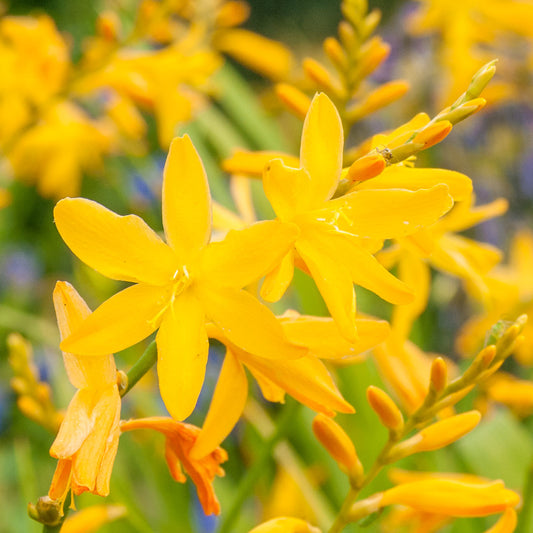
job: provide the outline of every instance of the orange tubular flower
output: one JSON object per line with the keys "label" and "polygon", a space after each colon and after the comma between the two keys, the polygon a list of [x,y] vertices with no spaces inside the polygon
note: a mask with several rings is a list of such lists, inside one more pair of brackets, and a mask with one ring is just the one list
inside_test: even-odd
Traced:
{"label": "orange tubular flower", "polygon": [[[49,492],[49,497],[63,502],[70,488],[75,495],[88,491],[103,496],[109,495],[109,483],[113,464],[118,446],[121,403],[117,385],[115,363],[112,355],[104,355],[88,358],[63,352],[63,357],[69,380],[78,390],[70,403],[57,436],[50,450],[50,454],[59,460]],[[73,329],[77,328],[90,313],[90,309],[72,286],[65,282],[57,282],[53,297],[58,323],[62,338],[67,337]]]}
{"label": "orange tubular flower", "polygon": [[279,359],[298,358],[307,351],[290,343],[272,312],[242,288],[257,280],[274,267],[292,245],[298,233],[296,225],[270,221],[258,223],[243,230],[231,231],[223,241],[209,244],[211,229],[211,201],[207,178],[201,161],[189,137],[185,136],[173,141],[164,171],[162,202],[163,222],[167,244],[139,218],[133,215],[121,217],[94,202],[82,198],[66,199],[59,202],[54,211],[57,228],[70,249],[89,265],[108,277],[135,283],[103,303],[63,344],[64,349],[93,356],[124,349],[140,341],[159,328],[157,336],[159,385],[164,402],[173,417],[182,421],[193,411],[203,383],[208,352],[208,343],[205,325],[206,319],[214,322],[235,345],[266,358]]}
{"label": "orange tubular flower", "polygon": [[185,483],[186,478],[181,469],[181,465],[195,484],[200,502],[205,514],[220,514],[220,506],[212,485],[215,476],[224,476],[224,471],[219,464],[227,460],[227,453],[220,447],[215,448],[211,453],[199,459],[193,458],[191,452],[200,431],[199,427],[179,422],[167,417],[151,417],[149,418],[133,420],[122,422],[121,427],[123,432],[138,429],[153,429],[165,435],[166,439],[165,457],[172,477],[178,482]]}

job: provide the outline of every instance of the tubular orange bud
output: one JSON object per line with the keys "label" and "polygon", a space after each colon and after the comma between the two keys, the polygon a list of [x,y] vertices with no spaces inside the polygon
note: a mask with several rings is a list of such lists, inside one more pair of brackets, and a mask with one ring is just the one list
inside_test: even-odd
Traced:
{"label": "tubular orange bud", "polygon": [[360,78],[364,78],[371,74],[388,56],[390,52],[390,46],[379,37],[374,37],[369,40],[361,50],[361,54],[358,72]]}
{"label": "tubular orange bud", "polygon": [[508,508],[517,506],[521,497],[515,492],[506,488],[501,480],[485,484],[478,483],[474,484],[446,479],[435,479],[402,484],[386,491],[382,495],[380,502],[380,507],[395,504],[408,506],[419,511],[457,517],[468,517],[483,516],[503,512]]}
{"label": "tubular orange bud", "polygon": [[382,390],[374,386],[369,386],[367,389],[367,398],[370,405],[379,417],[382,424],[393,431],[399,431],[403,426],[403,417],[399,409],[391,398]]}
{"label": "tubular orange bud", "polygon": [[407,92],[410,86],[405,80],[395,80],[381,85],[368,94],[366,98],[361,102],[347,110],[348,118],[352,121],[359,120],[382,108],[400,98]]}
{"label": "tubular orange bud", "polygon": [[440,449],[454,442],[469,432],[476,427],[481,419],[481,414],[477,411],[472,411],[458,415],[453,416],[435,423],[424,429],[409,439],[395,446],[391,452],[391,456],[395,458],[402,458],[416,453]]}
{"label": "tubular orange bud", "polygon": [[381,173],[386,168],[386,162],[382,155],[378,153],[369,153],[355,161],[349,168],[346,177],[346,179],[353,181],[364,181],[373,178]]}
{"label": "tubular orange bud", "polygon": [[338,424],[331,418],[319,412],[315,417],[313,421],[312,428],[315,436],[340,466],[347,472],[351,479],[355,480],[360,479],[363,473],[363,467],[357,455],[354,444],[339,424]]}
{"label": "tubular orange bud", "polygon": [[309,109],[312,100],[304,93],[295,87],[285,83],[280,83],[275,86],[275,91],[278,97],[287,107],[291,111],[299,118],[304,119]]}
{"label": "tubular orange bud", "polygon": [[324,40],[323,46],[325,53],[335,66],[342,71],[346,71],[348,68],[348,59],[346,54],[338,40],[333,37],[329,37]]}
{"label": "tubular orange bud", "polygon": [[216,25],[219,27],[231,27],[239,25],[246,21],[249,17],[250,11],[250,7],[245,2],[239,1],[228,1],[221,5],[216,16]]}
{"label": "tubular orange bud", "polygon": [[322,89],[337,94],[340,92],[336,81],[327,69],[319,62],[312,58],[305,58],[302,63],[303,68],[306,75],[318,85]]}
{"label": "tubular orange bud", "polygon": [[430,385],[437,394],[440,394],[445,388],[447,383],[448,371],[446,363],[442,357],[437,357],[433,362],[431,367],[430,380]]}
{"label": "tubular orange bud", "polygon": [[420,143],[424,144],[424,149],[428,148],[436,144],[445,138],[452,130],[452,124],[447,120],[442,120],[429,125],[419,132],[413,139],[413,143]]}

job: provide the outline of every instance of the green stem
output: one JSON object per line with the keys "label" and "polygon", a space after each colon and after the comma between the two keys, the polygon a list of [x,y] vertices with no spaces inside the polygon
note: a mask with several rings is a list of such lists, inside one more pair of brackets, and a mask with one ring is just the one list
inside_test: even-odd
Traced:
{"label": "green stem", "polygon": [[519,520],[517,532],[520,533],[525,533],[530,530],[533,523],[533,464],[530,464],[527,471],[522,500],[523,504],[521,511],[519,515]]}
{"label": "green stem", "polygon": [[265,440],[258,456],[254,464],[249,468],[239,484],[236,494],[231,506],[227,512],[222,518],[218,533],[229,533],[234,531],[233,524],[238,517],[243,504],[250,495],[258,479],[264,475],[265,467],[273,455],[274,448],[283,439],[287,432],[299,406],[298,402],[288,398],[285,408],[277,421],[275,431]]}
{"label": "green stem", "polygon": [[127,385],[121,392],[121,396],[125,396],[135,385],[153,366],[157,360],[157,349],[156,342],[152,341],[141,356],[127,374]]}

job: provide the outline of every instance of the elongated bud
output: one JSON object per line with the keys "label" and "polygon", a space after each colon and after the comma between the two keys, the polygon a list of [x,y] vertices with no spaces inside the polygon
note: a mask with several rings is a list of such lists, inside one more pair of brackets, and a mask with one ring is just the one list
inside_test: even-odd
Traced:
{"label": "elongated bud", "polygon": [[311,99],[304,93],[295,87],[285,83],[280,83],[275,86],[275,91],[279,99],[286,105],[288,109],[301,119],[304,119],[308,111],[311,104]]}
{"label": "elongated bud", "polygon": [[363,467],[357,455],[354,444],[339,424],[337,424],[332,418],[320,413],[314,418],[312,426],[315,436],[326,449],[328,452],[349,476],[352,484],[356,484],[363,477]]}
{"label": "elongated bud", "polygon": [[305,74],[318,85],[321,89],[334,94],[339,94],[339,89],[338,84],[334,78],[326,68],[320,63],[312,58],[305,58],[302,64]]}
{"label": "elongated bud", "polygon": [[457,107],[449,107],[439,113],[436,118],[438,121],[447,120],[454,125],[480,110],[485,106],[486,102],[485,98],[477,98],[463,103]]}
{"label": "elongated bud", "polygon": [[347,180],[361,182],[373,178],[380,174],[386,168],[386,162],[383,156],[378,153],[370,153],[358,159],[350,166],[346,175]]}
{"label": "elongated bud", "polygon": [[370,386],[367,390],[367,398],[371,407],[379,417],[382,424],[391,430],[397,432],[403,428],[403,417],[399,409],[391,398],[382,390],[374,386]]}
{"label": "elongated bud", "polygon": [[368,94],[364,100],[347,109],[347,117],[350,122],[354,122],[361,119],[386,106],[400,98],[409,90],[409,84],[403,80],[396,80],[384,84],[378,87]]}
{"label": "elongated bud", "polygon": [[436,144],[445,138],[452,130],[452,124],[447,120],[442,120],[429,125],[417,134],[413,139],[413,143],[420,143],[424,144],[424,150]]}
{"label": "elongated bud", "polygon": [[364,23],[364,38],[366,38],[373,33],[381,20],[381,11],[377,9],[373,9],[365,18]]}
{"label": "elongated bud", "polygon": [[365,78],[369,75],[387,58],[390,53],[390,46],[378,37],[373,37],[362,47],[358,73],[361,78]]}
{"label": "elongated bud", "polygon": [[231,27],[239,25],[246,21],[249,17],[250,11],[250,7],[245,2],[239,1],[228,1],[219,6],[216,18],[216,27]]}
{"label": "elongated bud", "polygon": [[356,46],[357,42],[357,37],[354,28],[346,21],[340,21],[338,28],[338,33],[343,45],[345,49],[350,50]]}
{"label": "elongated bud", "polygon": [[436,395],[440,395],[445,388],[447,384],[448,374],[448,369],[446,363],[442,357],[438,357],[434,359],[431,367],[430,378],[430,389],[434,390]]}
{"label": "elongated bud", "polygon": [[498,60],[494,60],[481,67],[474,75],[466,92],[461,95],[458,99],[451,107],[453,108],[465,102],[479,97],[493,77],[496,71],[495,65]]}
{"label": "elongated bud", "polygon": [[121,27],[121,23],[120,19],[115,12],[111,11],[103,11],[98,17],[96,23],[96,28],[97,34],[101,36],[108,41],[113,42],[118,40]]}
{"label": "elongated bud", "polygon": [[404,505],[419,511],[457,517],[464,517],[485,516],[505,511],[508,507],[515,507],[520,501],[519,495],[515,492],[505,488],[503,482],[499,481],[484,484],[478,483],[474,484],[446,479],[429,479],[399,485],[382,493],[379,507],[395,504]]}
{"label": "elongated bud", "polygon": [[454,442],[468,433],[475,427],[476,427],[481,419],[481,414],[477,411],[471,411],[459,415],[453,416],[435,423],[424,429],[409,439],[397,445],[391,450],[390,455],[391,459],[396,460],[416,453],[440,449]]}
{"label": "elongated bud", "polygon": [[327,37],[324,42],[323,45],[325,53],[332,62],[341,72],[345,72],[348,68],[349,64],[346,54],[338,40],[333,37]]}

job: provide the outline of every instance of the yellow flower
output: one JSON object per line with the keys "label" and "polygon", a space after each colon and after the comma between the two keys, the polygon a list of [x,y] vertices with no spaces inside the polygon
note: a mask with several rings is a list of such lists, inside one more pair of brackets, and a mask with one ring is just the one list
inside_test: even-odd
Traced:
{"label": "yellow flower", "polygon": [[[109,484],[113,463],[118,447],[121,400],[118,391],[116,369],[112,354],[89,358],[63,352],[63,357],[69,380],[78,390],[69,404],[65,417],[49,453],[59,460],[48,495],[51,499],[63,502],[70,488],[75,495],[88,491],[103,496],[109,495]],[[58,282],[54,291],[54,302],[58,323],[62,338],[68,337],[72,330],[76,329],[91,312],[83,300],[72,286],[65,282]]]}
{"label": "yellow flower", "polygon": [[211,229],[211,202],[207,178],[200,159],[189,137],[174,139],[165,166],[163,185],[163,224],[168,245],[139,218],[133,215],[121,217],[94,202],[82,198],[61,200],[55,208],[55,221],[60,234],[74,253],[87,264],[108,277],[136,283],[103,303],[62,345],[66,349],[88,355],[100,355],[109,351],[119,351],[140,341],[159,328],[157,336],[159,385],[164,402],[173,418],[185,419],[193,410],[203,382],[208,351],[208,343],[205,325],[206,318],[214,322],[235,345],[266,358],[281,359],[302,356],[306,351],[289,343],[273,313],[242,288],[257,280],[272,268],[292,244],[298,232],[296,226],[273,221],[257,223],[244,230],[230,232],[223,241],[209,244]]}
{"label": "yellow flower", "polygon": [[274,360],[263,357],[256,351],[244,350],[234,344],[224,332],[212,324],[208,326],[208,335],[228,347],[210,407],[203,426],[202,432],[192,453],[196,457],[202,457],[221,443],[238,421],[244,409],[248,392],[248,381],[243,367],[247,367],[258,383],[265,399],[275,402],[284,402],[285,392],[313,410],[332,416],[337,412],[354,413],[353,407],[345,401],[335,385],[326,367],[319,359],[337,360],[346,357],[351,358],[382,341],[388,333],[388,323],[367,318],[356,319],[360,339],[355,343],[349,343],[340,335],[332,319],[304,316],[293,314],[278,318],[284,332],[290,342],[309,350],[309,355],[293,360]]}
{"label": "yellow flower", "polygon": [[227,460],[227,453],[222,449],[218,447],[206,455],[198,459],[192,456],[191,451],[201,430],[195,426],[179,422],[166,417],[151,417],[143,419],[130,420],[121,423],[122,432],[138,429],[153,429],[165,435],[166,439],[165,457],[172,477],[178,482],[183,483],[187,480],[182,472],[181,465],[193,481],[196,487],[199,499],[205,514],[220,514],[220,505],[213,488],[212,483],[216,475],[223,476],[224,471],[219,464]]}
{"label": "yellow flower", "polygon": [[127,508],[121,505],[96,505],[84,509],[73,515],[68,516],[61,528],[62,533],[92,533],[97,531],[106,524],[121,518],[127,514]]}
{"label": "yellow flower", "polygon": [[303,128],[300,155],[300,168],[287,167],[281,160],[275,159],[266,167],[263,180],[265,192],[281,224],[296,225],[300,230],[294,246],[267,277],[262,288],[262,297],[273,302],[280,298],[292,279],[295,261],[299,261],[312,276],[341,332],[349,341],[356,338],[355,317],[356,306],[353,283],[361,285],[393,303],[408,303],[412,298],[411,290],[381,266],[371,253],[380,248],[383,239],[408,235],[435,221],[451,207],[452,200],[445,185],[439,185],[430,189],[415,191],[401,190],[359,191],[331,200],[337,189],[342,169],[343,135],[341,121],[333,104],[324,93],[315,96],[305,120]]}

